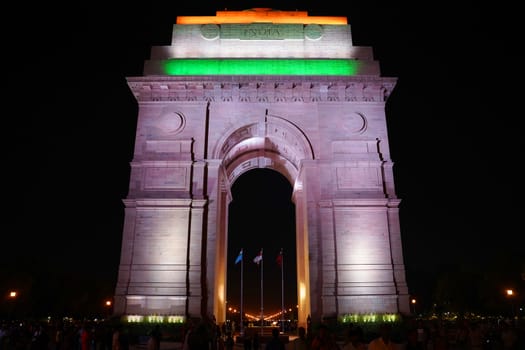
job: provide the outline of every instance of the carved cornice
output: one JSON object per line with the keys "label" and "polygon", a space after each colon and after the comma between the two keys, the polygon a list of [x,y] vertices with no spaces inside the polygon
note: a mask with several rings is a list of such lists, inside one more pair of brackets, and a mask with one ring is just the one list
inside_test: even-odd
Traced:
{"label": "carved cornice", "polygon": [[220,102],[385,102],[395,86],[398,78],[390,77],[360,76],[348,77],[316,76],[300,77],[292,76],[286,77],[276,76],[146,76],[144,77],[127,77],[128,84],[136,99],[141,102],[154,101],[197,101]]}

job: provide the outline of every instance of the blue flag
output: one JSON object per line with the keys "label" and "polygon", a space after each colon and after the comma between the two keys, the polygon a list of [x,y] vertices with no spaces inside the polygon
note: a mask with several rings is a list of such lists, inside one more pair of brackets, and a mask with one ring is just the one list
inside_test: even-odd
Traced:
{"label": "blue flag", "polygon": [[238,262],[242,261],[243,255],[243,250],[241,249],[235,261],[235,264],[240,263]]}

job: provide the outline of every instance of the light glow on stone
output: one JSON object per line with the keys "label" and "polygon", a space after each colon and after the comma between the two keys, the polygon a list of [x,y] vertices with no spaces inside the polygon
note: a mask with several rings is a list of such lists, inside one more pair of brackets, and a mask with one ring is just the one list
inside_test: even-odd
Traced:
{"label": "light glow on stone", "polygon": [[125,318],[126,321],[132,323],[139,323],[143,321],[144,317],[140,315],[127,315]]}
{"label": "light glow on stone", "polygon": [[294,184],[294,192],[299,191],[301,191],[303,188],[303,184],[301,179],[297,179],[295,183]]}
{"label": "light glow on stone", "polygon": [[224,288],[224,284],[220,284],[218,288],[218,293],[219,303],[223,304],[224,302],[225,304]]}
{"label": "light glow on stone", "polygon": [[349,314],[341,316],[341,321],[344,323],[371,323],[384,322],[391,323],[396,322],[400,320],[400,316],[397,314],[383,314],[367,313],[365,314]]}
{"label": "light glow on stone", "polygon": [[299,288],[299,303],[303,304],[305,302],[306,296],[306,288],[304,284],[304,283],[301,282]]}
{"label": "light glow on stone", "polygon": [[154,315],[151,315],[147,316],[147,322],[152,323],[162,323],[163,321],[163,316]]}
{"label": "light glow on stone", "polygon": [[166,319],[167,322],[170,323],[184,323],[185,321],[185,317],[183,316],[167,316]]}
{"label": "light glow on stone", "polygon": [[126,315],[123,320],[132,323],[185,323],[185,316],[179,315],[169,315],[165,316],[159,315],[150,315],[146,316],[142,315]]}
{"label": "light glow on stone", "polygon": [[184,76],[189,75],[309,75],[352,76],[358,73],[360,66],[360,62],[356,60],[346,59],[236,59],[170,59],[162,62],[162,72],[166,75],[180,75]]}

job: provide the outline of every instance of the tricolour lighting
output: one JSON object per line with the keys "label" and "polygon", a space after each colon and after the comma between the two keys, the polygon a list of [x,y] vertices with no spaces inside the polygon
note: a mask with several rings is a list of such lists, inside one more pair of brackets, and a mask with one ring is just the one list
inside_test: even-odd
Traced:
{"label": "tricolour lighting", "polygon": [[358,73],[360,66],[360,61],[349,59],[240,59],[170,59],[163,62],[162,70],[164,74],[169,75],[275,75],[310,75],[352,76]]}
{"label": "tricolour lighting", "polygon": [[253,8],[255,9],[240,11],[217,11],[215,16],[178,16],[176,20],[177,24],[191,25],[206,24],[222,24],[233,23],[237,24],[242,23],[255,23],[259,22],[268,23],[280,23],[319,24],[324,25],[328,24],[335,25],[347,25],[347,17],[327,16],[309,16],[306,11],[285,11],[273,10],[269,8]]}

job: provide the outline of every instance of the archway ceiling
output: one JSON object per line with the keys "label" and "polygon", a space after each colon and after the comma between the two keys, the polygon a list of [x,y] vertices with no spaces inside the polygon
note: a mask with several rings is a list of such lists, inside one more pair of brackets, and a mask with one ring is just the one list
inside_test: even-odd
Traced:
{"label": "archway ceiling", "polygon": [[280,172],[293,184],[299,168],[299,163],[302,158],[301,154],[287,145],[287,154],[282,154],[283,144],[279,145],[276,140],[269,137],[251,137],[243,140],[231,147],[225,156],[223,162],[230,184],[243,173],[251,169],[258,168],[270,168]]}

